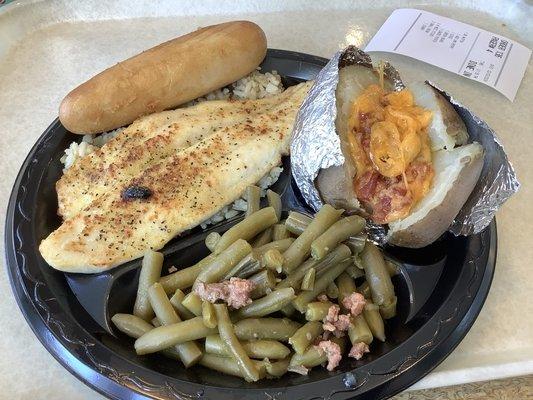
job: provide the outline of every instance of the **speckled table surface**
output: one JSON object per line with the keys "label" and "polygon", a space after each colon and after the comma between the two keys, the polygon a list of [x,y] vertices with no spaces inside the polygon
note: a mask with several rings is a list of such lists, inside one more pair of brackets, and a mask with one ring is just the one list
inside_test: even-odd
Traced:
{"label": "speckled table surface", "polygon": [[[519,41],[531,48],[531,6],[522,2],[447,2],[445,7],[438,2],[375,1],[370,3],[343,1],[327,3],[295,1],[243,2],[205,1],[159,2],[157,6],[150,2],[80,2],[57,1],[16,1],[0,9],[0,147],[4,151],[0,161],[0,218],[3,222],[9,192],[19,167],[33,143],[55,117],[60,100],[70,89],[106,67],[153,45],[201,26],[238,18],[250,19],[260,24],[267,34],[270,47],[294,50],[328,57],[348,42],[363,46],[395,7],[417,6],[503,34]],[[530,105],[533,83],[530,63],[514,104],[491,89],[430,66],[403,57],[387,55],[408,82],[421,77],[430,79],[450,92],[488,122],[499,134],[523,184],[522,190],[498,213],[499,244],[497,268],[491,292],[476,323],[456,350],[435,370],[413,388],[419,389],[528,374],[533,373],[533,304],[528,300],[533,287],[528,265],[533,256],[532,236],[533,199],[533,147],[526,141],[532,134],[533,118]],[[0,389],[0,398],[88,399],[100,397],[69,374],[46,352],[24,321],[12,295],[5,272],[0,274],[0,289],[4,295],[0,301]],[[531,390],[531,378],[523,378],[516,390]],[[436,391],[436,398],[469,398],[439,395]],[[418,398],[412,393],[398,398]],[[516,398],[527,398],[520,391]]]}

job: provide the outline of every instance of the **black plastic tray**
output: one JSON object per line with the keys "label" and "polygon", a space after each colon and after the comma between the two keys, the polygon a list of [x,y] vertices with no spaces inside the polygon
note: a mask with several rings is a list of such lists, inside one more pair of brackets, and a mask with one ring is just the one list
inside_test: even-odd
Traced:
{"label": "black plastic tray", "polygon": [[[427,248],[416,250],[394,248],[386,249],[394,257],[422,272],[414,282],[406,280],[403,274],[394,279],[399,298],[399,316],[386,322],[387,342],[371,344],[371,353],[359,361],[344,359],[337,371],[329,372],[324,369],[313,369],[308,376],[289,374],[277,380],[267,380],[252,384],[199,367],[186,370],[177,363],[157,355],[138,357],[133,351],[132,340],[122,336],[116,338],[102,330],[79,303],[69,287],[64,274],[54,270],[45,263],[38,251],[39,242],[59,225],[55,184],[61,173],[60,156],[73,138],[56,119],[39,139],[24,162],[15,183],[8,206],[5,234],[6,259],[11,283],[17,301],[26,319],[38,338],[53,356],[68,370],[84,382],[106,396],[119,399],[138,399],[148,397],[168,399],[292,399],[377,399],[389,397],[413,384],[434,368],[456,347],[476,319],[490,288],[496,259],[496,226],[494,220],[486,230],[477,235],[457,238],[447,234]],[[314,77],[328,60],[310,55],[270,49],[262,66],[264,71],[277,70],[288,84]],[[413,298],[413,285],[423,285],[430,294],[407,324],[403,323]],[[167,257],[165,265],[177,264],[186,267],[205,250],[200,247],[196,251],[176,254]],[[443,272],[425,280],[423,272],[437,265]],[[290,185],[290,177],[285,176],[285,183]]]}

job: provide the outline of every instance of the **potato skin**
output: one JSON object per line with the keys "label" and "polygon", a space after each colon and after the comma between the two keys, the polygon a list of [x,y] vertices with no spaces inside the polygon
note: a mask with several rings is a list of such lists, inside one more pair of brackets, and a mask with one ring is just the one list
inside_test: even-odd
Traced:
{"label": "potato skin", "polygon": [[388,243],[402,247],[413,248],[422,248],[432,243],[440,237],[448,228],[467,200],[475,186],[478,180],[482,170],[484,161],[484,153],[480,152],[467,164],[463,168],[455,181],[441,203],[437,206],[430,210],[428,214],[422,219],[404,229],[391,233],[388,239]]}
{"label": "potato skin", "polygon": [[456,146],[461,146],[467,143],[468,139],[468,133],[465,125],[463,121],[459,115],[455,110],[450,102],[441,94],[434,88],[430,88],[433,90],[436,96],[437,102],[441,111],[447,134],[454,138]]}
{"label": "potato skin", "polygon": [[355,195],[350,174],[347,170],[346,165],[341,166],[333,166],[320,171],[315,181],[315,184],[321,196],[324,203],[328,203],[336,208],[342,208],[351,212],[355,210],[362,210],[358,201]]}
{"label": "potato skin", "polygon": [[63,100],[59,109],[59,119],[70,132],[81,134],[92,134],[111,130],[129,124],[140,116],[175,107],[235,81],[254,70],[263,59],[266,53],[266,37],[260,27],[250,21],[235,21],[207,27],[163,43],[115,65],[100,73],[70,92]]}
{"label": "potato skin", "polygon": [[[336,93],[337,99],[337,107],[336,128],[341,141],[341,147],[346,159],[344,166],[328,168],[320,171],[315,182],[323,201],[338,207],[344,208],[350,213],[356,213],[366,216],[357,201],[352,184],[355,167],[347,154],[346,136],[351,102],[371,83],[378,83],[377,77],[367,68],[360,66],[343,67],[339,73],[339,82]],[[443,201],[436,205],[423,218],[400,230],[394,230],[391,225],[387,239],[389,243],[403,247],[418,248],[428,245],[436,240],[447,230],[475,187],[483,166],[483,151],[478,154],[473,155],[471,161],[462,167],[451,187],[445,195]],[[468,140],[468,133],[464,122],[448,100],[432,87],[428,86],[426,95],[434,94],[435,98],[431,103],[432,108],[438,110],[438,114],[442,120],[442,129],[438,131],[443,135],[448,135],[454,140],[448,140],[458,146],[464,146]],[[441,149],[439,151],[453,151]]]}

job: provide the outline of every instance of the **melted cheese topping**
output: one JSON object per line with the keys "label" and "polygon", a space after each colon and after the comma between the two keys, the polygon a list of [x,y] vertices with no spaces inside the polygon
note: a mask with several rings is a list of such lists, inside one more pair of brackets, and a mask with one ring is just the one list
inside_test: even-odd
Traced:
{"label": "melted cheese topping", "polygon": [[357,196],[372,213],[372,219],[379,223],[387,223],[405,217],[413,207],[429,190],[433,176],[433,170],[431,166],[431,153],[427,131],[432,119],[432,112],[416,105],[412,93],[407,89],[396,92],[387,92],[382,86],[373,84],[367,87],[353,103],[351,117],[349,121],[348,140],[350,153],[357,170],[354,180],[354,186]]}

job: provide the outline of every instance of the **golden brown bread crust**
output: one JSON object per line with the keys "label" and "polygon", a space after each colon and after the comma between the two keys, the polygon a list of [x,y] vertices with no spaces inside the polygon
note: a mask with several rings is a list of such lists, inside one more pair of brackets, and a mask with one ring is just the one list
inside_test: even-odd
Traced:
{"label": "golden brown bread crust", "polygon": [[62,101],[59,111],[59,117],[62,123],[69,131],[80,134],[97,133],[111,130],[128,124],[141,116],[175,107],[235,81],[254,70],[263,59],[266,53],[266,37],[260,27],[250,21],[235,21],[207,27],[161,44],[105,70],[71,91]]}

